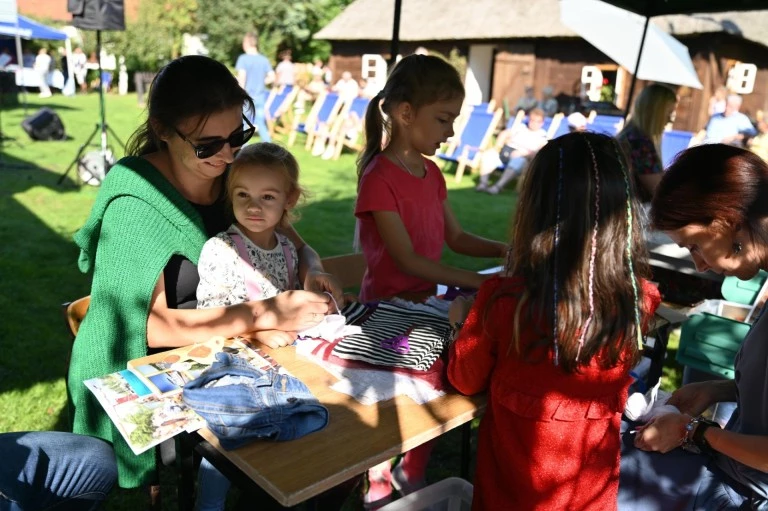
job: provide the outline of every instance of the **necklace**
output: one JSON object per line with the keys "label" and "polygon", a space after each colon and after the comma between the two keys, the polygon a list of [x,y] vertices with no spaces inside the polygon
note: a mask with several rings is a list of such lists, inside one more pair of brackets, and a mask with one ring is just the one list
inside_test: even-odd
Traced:
{"label": "necklace", "polygon": [[413,171],[405,164],[397,154],[394,154],[395,157],[399,164],[411,175],[415,177],[417,177]]}

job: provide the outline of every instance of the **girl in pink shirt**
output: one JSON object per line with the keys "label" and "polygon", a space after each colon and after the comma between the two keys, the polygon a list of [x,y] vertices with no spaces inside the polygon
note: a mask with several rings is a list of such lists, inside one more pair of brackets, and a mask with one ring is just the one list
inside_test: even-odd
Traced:
{"label": "girl in pink shirt", "polygon": [[[444,265],[439,261],[444,244],[459,254],[481,257],[505,257],[507,248],[506,244],[481,238],[463,231],[448,203],[445,180],[438,167],[423,155],[432,155],[453,133],[453,124],[461,109],[465,91],[459,74],[449,63],[437,57],[424,55],[411,55],[402,59],[391,72],[384,87],[371,101],[365,117],[366,146],[358,162],[358,195],[355,212],[358,219],[359,239],[367,264],[360,295],[362,301],[380,300],[396,296],[427,296],[434,293],[438,283],[476,289],[489,276]],[[389,462],[369,470],[369,490],[365,497],[366,508],[375,508],[390,500],[391,484],[404,495],[424,485],[424,475],[432,444],[427,443],[409,452],[390,474]]]}

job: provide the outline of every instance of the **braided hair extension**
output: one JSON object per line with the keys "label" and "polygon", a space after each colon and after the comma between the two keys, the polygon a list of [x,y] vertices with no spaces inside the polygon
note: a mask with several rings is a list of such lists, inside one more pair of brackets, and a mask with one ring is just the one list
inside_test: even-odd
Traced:
{"label": "braided hair extension", "polygon": [[589,314],[581,330],[578,342],[579,346],[576,357],[577,361],[586,338],[587,333],[595,316],[594,295],[594,277],[597,248],[597,238],[599,225],[600,201],[600,178],[598,170],[597,162],[593,147],[587,138],[585,138],[592,160],[595,179],[594,225],[591,240],[591,247],[589,265],[588,288],[589,295],[588,299],[589,307]]}
{"label": "braided hair extension", "polygon": [[561,211],[562,186],[563,176],[563,149],[561,145],[559,149],[559,163],[557,189],[557,200],[556,217],[554,239],[554,262],[553,283],[554,287],[553,292],[553,338],[554,360],[554,364],[556,367],[559,363],[558,328],[558,304],[559,300],[558,277],[558,270],[560,235]]}

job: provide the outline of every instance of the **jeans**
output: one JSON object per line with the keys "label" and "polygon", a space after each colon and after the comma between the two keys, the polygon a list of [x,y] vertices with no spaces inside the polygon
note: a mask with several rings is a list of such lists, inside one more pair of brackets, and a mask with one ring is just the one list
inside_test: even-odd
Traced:
{"label": "jeans", "polygon": [[258,131],[259,136],[262,142],[271,142],[272,140],[266,121],[265,112],[265,98],[263,94],[260,94],[256,97],[252,98],[254,103],[254,112],[250,119]]}
{"label": "jeans", "polygon": [[229,480],[210,463],[207,459],[203,458],[198,470],[198,483],[195,507],[195,511],[223,511],[227,494],[231,484]]}
{"label": "jeans", "polygon": [[61,432],[47,431],[43,432],[17,432],[0,434],[0,451],[2,458],[0,465],[0,511],[45,510],[65,511],[98,509],[117,480],[117,468],[114,454],[109,444],[97,438]]}

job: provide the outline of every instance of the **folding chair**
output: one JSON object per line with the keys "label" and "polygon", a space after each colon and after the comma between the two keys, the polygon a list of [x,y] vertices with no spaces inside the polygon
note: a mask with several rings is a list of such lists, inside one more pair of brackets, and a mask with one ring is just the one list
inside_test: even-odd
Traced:
{"label": "folding chair", "polygon": [[317,99],[310,110],[303,124],[296,117],[288,142],[289,147],[293,145],[298,133],[303,133],[307,135],[305,147],[309,150],[318,131],[324,127],[330,130],[330,125],[338,113],[343,103],[339,95],[333,92],[323,92]]}
{"label": "folding chair", "polygon": [[689,147],[694,137],[694,133],[685,131],[669,130],[662,133],[661,148],[662,167],[667,168],[678,154]]}
{"label": "folding chair", "polygon": [[[291,108],[300,89],[291,85],[286,85],[278,90],[273,88],[265,104],[265,116],[269,131],[273,136],[276,131],[286,132],[291,124],[287,118],[291,112]],[[282,129],[279,129],[278,122],[282,125]]]}
{"label": "folding chair", "polygon": [[[336,119],[329,135],[328,142],[333,148],[333,159],[338,160],[345,146],[357,152],[362,150],[361,136],[364,131],[364,122],[367,109],[370,103],[370,98],[356,97],[353,101],[344,105],[341,112]],[[356,135],[353,137],[346,136],[350,133],[349,127],[357,125]]]}
{"label": "folding chair", "polygon": [[622,129],[624,124],[624,120],[622,116],[599,115],[595,115],[592,121],[588,122],[586,130],[590,132],[604,134],[613,137],[617,135]]}
{"label": "folding chair", "polygon": [[460,182],[467,166],[474,170],[478,167],[481,151],[487,147],[502,115],[502,110],[498,109],[494,112],[488,112],[481,110],[472,110],[460,134],[454,137],[454,141],[449,146],[445,153],[438,153],[437,157],[445,161],[457,163],[457,169],[455,178],[456,182]]}

